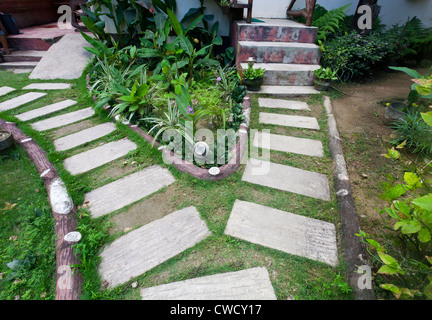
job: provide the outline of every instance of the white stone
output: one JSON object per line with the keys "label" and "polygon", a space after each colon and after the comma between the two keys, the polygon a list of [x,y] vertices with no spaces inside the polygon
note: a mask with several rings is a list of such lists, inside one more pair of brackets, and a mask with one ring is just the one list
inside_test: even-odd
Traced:
{"label": "white stone", "polygon": [[135,202],[175,182],[175,179],[168,170],[159,166],[151,166],[101,187],[90,192],[85,195],[85,203],[87,203],[92,217],[96,218],[117,210]]}
{"label": "white stone", "polygon": [[220,169],[217,167],[211,167],[208,171],[210,175],[216,176],[217,175],[220,173]]}
{"label": "white stone", "polygon": [[7,94],[15,90],[15,88],[8,87],[6,86],[2,86],[4,87],[0,87],[0,96],[6,95]]}
{"label": "white stone", "polygon": [[200,277],[172,283],[165,284],[154,287],[146,288],[141,290],[141,298],[144,300],[276,300],[276,298],[267,269],[263,267],[255,267],[255,268]]}
{"label": "white stone", "polygon": [[266,161],[250,158],[247,163],[242,179],[244,181],[269,187],[302,195],[327,201],[330,200],[330,188],[327,176],[323,174],[304,170],[284,165],[273,163]]}
{"label": "white stone", "polygon": [[136,149],[137,145],[129,140],[127,139],[122,139],[117,141],[107,143],[95,148],[70,157],[64,160],[64,165],[67,170],[73,175],[77,175],[91,170],[117,159],[124,156],[129,152]]}
{"label": "white stone", "polygon": [[23,90],[58,90],[67,89],[71,88],[71,83],[32,83],[34,84],[30,84],[23,88]]}
{"label": "white stone", "polygon": [[[253,144],[256,147],[264,148],[273,150],[278,151],[287,152],[311,156],[323,157],[323,146],[321,141],[309,139],[265,133],[266,132],[257,132],[254,137]],[[263,144],[263,140],[271,142],[268,146]]]}
{"label": "white stone", "polygon": [[319,130],[320,128],[317,119],[313,117],[309,117],[292,115],[285,115],[281,114],[271,113],[260,112],[259,117],[259,122],[265,124],[284,126],[300,128],[306,129],[310,129]]}
{"label": "white stone", "polygon": [[195,207],[188,207],[181,210],[176,211],[160,219],[154,221],[130,232],[114,241],[105,248],[101,254],[101,262],[99,266],[99,272],[103,281],[107,281],[108,288],[112,288],[142,274],[158,265],[175,256],[198,243],[211,234]]}
{"label": "white stone", "polygon": [[69,196],[67,192],[66,188],[63,182],[58,178],[53,180],[50,186],[50,193],[49,191],[50,202],[54,212],[61,214],[69,214],[73,208],[73,201]]}
{"label": "white stone", "polygon": [[0,111],[4,111],[16,108],[23,105],[36,100],[46,95],[46,93],[34,92],[30,92],[0,103]]}
{"label": "white stone", "polygon": [[80,241],[82,237],[81,233],[76,231],[71,231],[73,232],[70,232],[64,236],[64,240],[68,242],[78,242]]}
{"label": "white stone", "polygon": [[67,100],[56,103],[43,107],[36,109],[17,115],[16,116],[19,120],[24,121],[32,120],[33,119],[50,114],[64,109],[73,105],[76,104],[76,101],[71,100]]}
{"label": "white stone", "polygon": [[326,222],[306,217],[245,201],[236,200],[226,227],[225,234],[254,243],[282,251],[287,253],[304,257],[314,260],[326,263],[332,266],[336,266],[338,261],[337,252],[337,246],[335,226],[331,223]]}
{"label": "white stone", "polygon": [[294,100],[275,99],[267,98],[258,98],[258,102],[260,107],[273,108],[283,109],[298,110],[310,110],[310,108],[306,102]]}
{"label": "white stone", "polygon": [[44,131],[49,130],[67,125],[86,119],[94,115],[94,111],[91,107],[87,108],[61,115],[40,121],[32,124],[33,129],[40,131]]}
{"label": "white stone", "polygon": [[58,139],[54,141],[54,146],[57,151],[63,151],[71,149],[84,144],[100,138],[109,134],[116,130],[115,124],[111,123],[103,123],[105,124],[98,125],[72,134]]}
{"label": "white stone", "polygon": [[301,96],[313,94],[319,94],[320,92],[316,90],[315,90],[313,86],[271,86],[263,85],[259,91],[254,93],[262,94],[266,94],[284,97],[296,96],[297,95]]}

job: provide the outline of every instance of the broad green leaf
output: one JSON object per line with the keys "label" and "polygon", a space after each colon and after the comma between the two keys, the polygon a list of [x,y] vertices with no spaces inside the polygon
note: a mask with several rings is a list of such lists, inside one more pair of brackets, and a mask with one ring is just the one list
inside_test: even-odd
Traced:
{"label": "broad green leaf", "polygon": [[413,200],[412,203],[421,208],[427,211],[432,211],[432,193],[427,195]]}
{"label": "broad green leaf", "polygon": [[409,185],[417,188],[420,187],[421,187],[421,182],[419,186],[419,182],[421,181],[421,178],[416,175],[415,173],[411,172],[405,172],[404,177],[405,182]]}
{"label": "broad green leaf", "polygon": [[409,205],[402,201],[395,201],[394,204],[395,208],[400,212],[407,217],[409,217],[411,216],[410,213],[411,210]]}
{"label": "broad green leaf", "polygon": [[424,295],[428,298],[426,299],[432,300],[432,283],[430,284],[429,284],[425,287],[423,293],[424,291]]}
{"label": "broad green leaf", "polygon": [[424,222],[425,223],[429,225],[432,225],[432,211],[423,211],[420,217]]}
{"label": "broad green leaf", "polygon": [[193,46],[191,42],[184,36],[179,36],[179,43],[181,47],[188,56],[191,56],[193,52]]}
{"label": "broad green leaf", "polygon": [[425,243],[430,241],[431,239],[431,235],[427,228],[422,228],[418,234],[419,241]]}
{"label": "broad green leaf", "polygon": [[205,15],[201,15],[195,19],[188,27],[185,31],[184,34],[187,35],[188,33],[189,32],[197,27],[198,24],[203,20],[204,16]]}
{"label": "broad green leaf", "polygon": [[383,265],[378,271],[377,273],[382,274],[384,274],[393,275],[398,273],[398,269],[396,269],[392,267],[387,265]]}
{"label": "broad green leaf", "polygon": [[183,35],[184,33],[183,29],[180,23],[174,13],[168,8],[167,9],[167,13],[171,23],[171,25],[173,29],[177,36]]}
{"label": "broad green leaf", "polygon": [[222,45],[223,42],[221,37],[219,36],[217,36],[212,42],[213,45]]}
{"label": "broad green leaf", "polygon": [[399,184],[395,186],[386,191],[382,196],[383,199],[389,201],[391,201],[399,197],[405,193],[406,193],[407,190],[405,186],[400,184]]}
{"label": "broad green leaf", "polygon": [[401,232],[404,234],[411,234],[419,232],[421,230],[422,226],[420,222],[416,220],[412,220],[414,221],[407,221],[402,227]]}
{"label": "broad green leaf", "polygon": [[393,293],[398,300],[399,298],[401,293],[400,289],[396,286],[392,284],[381,284],[380,287]]}
{"label": "broad green leaf", "polygon": [[378,253],[379,256],[382,261],[383,262],[387,265],[394,268],[400,269],[400,267],[398,263],[394,258],[389,255],[385,253],[379,252],[381,253]]}
{"label": "broad green leaf", "polygon": [[421,78],[421,75],[415,70],[405,67],[391,67],[393,66],[389,67],[389,68],[394,70],[404,72],[412,77],[417,78],[415,79]]}
{"label": "broad green leaf", "polygon": [[432,112],[427,112],[429,113],[421,113],[421,115],[424,121],[430,126],[432,126]]}

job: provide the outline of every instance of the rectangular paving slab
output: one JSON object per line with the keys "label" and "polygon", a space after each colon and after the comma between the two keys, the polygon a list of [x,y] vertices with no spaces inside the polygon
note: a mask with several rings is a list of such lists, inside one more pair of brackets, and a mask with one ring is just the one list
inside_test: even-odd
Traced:
{"label": "rectangular paving slab", "polygon": [[200,217],[199,213],[195,207],[189,207],[181,209],[130,232],[116,240],[106,247],[101,254],[101,262],[99,266],[99,272],[103,281],[108,282],[108,288],[112,288],[146,272],[200,242],[211,234],[205,223]]}
{"label": "rectangular paving slab", "polygon": [[277,300],[269,276],[267,269],[263,267],[257,267],[255,268],[200,277],[172,283],[165,284],[154,287],[142,289],[141,296],[143,300]]}
{"label": "rectangular paving slab", "polygon": [[286,115],[282,114],[270,113],[260,112],[259,117],[259,122],[261,123],[275,125],[292,127],[308,129],[319,130],[320,128],[317,119],[313,117],[309,117],[292,115]]}
{"label": "rectangular paving slab", "polygon": [[121,140],[110,142],[103,145],[87,151],[78,154],[70,157],[64,160],[64,165],[67,170],[73,175],[77,175],[91,170],[117,159],[124,156],[129,152],[136,149],[137,145],[133,142],[127,139],[121,139]]}
{"label": "rectangular paving slab", "polygon": [[30,84],[23,88],[23,90],[58,90],[67,89],[71,88],[71,83],[32,83],[34,84]]}
{"label": "rectangular paving slab", "polygon": [[88,205],[92,217],[96,218],[124,207],[146,197],[162,188],[167,186],[175,182],[175,179],[168,170],[159,166],[152,166],[122,178],[90,192],[85,195],[85,201]]}
{"label": "rectangular paving slab", "polygon": [[275,99],[269,98],[259,98],[258,101],[260,107],[273,108],[285,109],[296,110],[310,110],[310,108],[306,102],[294,100]]}
{"label": "rectangular paving slab", "polygon": [[15,90],[15,88],[13,88],[6,86],[2,86],[4,87],[0,87],[0,96],[6,95],[7,94]]}
{"label": "rectangular paving slab", "polygon": [[[312,156],[323,157],[323,146],[321,141],[317,140],[308,139],[267,133],[263,132],[256,132],[253,141],[253,145],[256,147],[263,148],[263,142],[265,143],[264,148],[277,151],[287,152]],[[269,145],[266,143],[269,142]]]}
{"label": "rectangular paving slab", "polygon": [[91,107],[87,108],[76,111],[70,113],[64,114],[37,122],[31,125],[35,130],[40,131],[44,131],[68,125],[88,118],[94,115],[94,111]]}
{"label": "rectangular paving slab", "polygon": [[46,93],[34,92],[30,92],[0,103],[0,111],[4,111],[16,108],[36,100],[46,95]]}
{"label": "rectangular paving slab", "polygon": [[326,222],[306,217],[245,201],[236,200],[225,230],[225,234],[251,242],[299,256],[326,263],[332,266],[336,266],[338,261],[337,252],[337,246],[335,226],[331,223]]}
{"label": "rectangular paving slab", "polygon": [[278,164],[267,161],[250,158],[247,163],[242,179],[244,181],[294,193],[310,197],[330,201],[330,189],[328,179],[326,175],[314,172],[304,170],[285,165]]}
{"label": "rectangular paving slab", "polygon": [[76,101],[67,99],[69,100],[66,100],[33,110],[17,115],[16,116],[19,120],[24,121],[32,120],[33,119],[50,114],[64,109],[73,105],[76,104]]}
{"label": "rectangular paving slab", "polygon": [[54,141],[54,146],[57,151],[63,151],[71,149],[89,142],[93,141],[109,134],[116,130],[115,124],[108,122],[80,131],[58,139]]}

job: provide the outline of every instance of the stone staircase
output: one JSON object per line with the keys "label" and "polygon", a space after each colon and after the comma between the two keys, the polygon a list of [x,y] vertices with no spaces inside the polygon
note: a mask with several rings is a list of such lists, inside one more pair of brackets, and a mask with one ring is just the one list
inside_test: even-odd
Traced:
{"label": "stone staircase", "polygon": [[314,71],[319,68],[319,63],[321,55],[320,48],[315,43],[317,32],[317,28],[313,27],[308,27],[302,24],[286,19],[261,19],[260,21],[249,24],[244,21],[234,21],[234,40],[236,44],[237,55],[236,56],[236,64],[239,70],[244,70],[247,66],[247,59],[253,57],[256,62],[254,68],[265,68],[264,83],[260,93],[281,96],[306,95],[317,92],[313,89]]}

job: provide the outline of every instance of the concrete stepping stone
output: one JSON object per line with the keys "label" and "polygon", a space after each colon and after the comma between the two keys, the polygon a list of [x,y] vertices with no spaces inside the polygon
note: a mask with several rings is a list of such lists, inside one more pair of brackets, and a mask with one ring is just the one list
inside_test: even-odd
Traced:
{"label": "concrete stepping stone", "polygon": [[6,95],[7,94],[15,90],[15,88],[13,88],[6,86],[2,86],[4,87],[0,87],[0,96]]}
{"label": "concrete stepping stone", "polygon": [[330,200],[330,189],[328,179],[326,175],[314,172],[304,170],[285,165],[283,165],[257,159],[249,158],[241,180],[268,187],[290,192],[306,196],[323,200]]}
{"label": "concrete stepping stone", "polygon": [[294,100],[273,99],[269,98],[259,98],[258,101],[260,107],[271,108],[287,109],[294,110],[310,110],[310,108],[306,102]]}
{"label": "concrete stepping stone", "polygon": [[44,131],[68,125],[88,118],[94,115],[94,111],[91,107],[87,108],[76,111],[70,113],[64,114],[37,122],[31,125],[35,130],[40,131]]}
{"label": "concrete stepping stone", "polygon": [[279,135],[261,132],[256,132],[254,137],[253,144],[256,147],[263,148],[263,140],[264,138],[264,142],[269,141],[271,145],[267,146],[264,146],[267,149],[278,151],[300,154],[304,155],[321,157],[324,155],[322,142],[318,140]]}
{"label": "concrete stepping stone", "polygon": [[265,124],[293,127],[300,128],[318,130],[320,129],[317,119],[313,117],[309,117],[292,115],[285,115],[281,114],[271,113],[260,112],[259,117],[259,122]]}
{"label": "concrete stepping stone", "polygon": [[54,141],[54,144],[56,151],[65,151],[76,147],[95,140],[107,135],[112,132],[116,130],[115,124],[108,122],[80,131],[58,139]]}
{"label": "concrete stepping stone", "polygon": [[85,195],[85,203],[88,203],[88,207],[93,218],[96,218],[124,207],[146,197],[162,188],[167,186],[175,182],[175,179],[168,170],[159,166],[152,166],[122,178],[90,192]]}
{"label": "concrete stepping stone", "polygon": [[50,114],[64,109],[73,105],[76,104],[76,101],[71,100],[67,100],[56,103],[41,108],[35,109],[15,116],[19,119],[19,120],[24,121],[32,120],[33,119]]}
{"label": "concrete stepping stone", "polygon": [[64,165],[67,170],[73,175],[77,175],[91,170],[124,156],[129,152],[136,149],[137,145],[131,141],[125,138],[117,141],[107,143],[101,146],[78,154],[70,157],[64,160]]}
{"label": "concrete stepping stone", "polygon": [[46,95],[46,93],[35,92],[31,92],[22,95],[0,103],[0,111],[4,111],[16,108],[25,104],[29,103],[38,99]]}
{"label": "concrete stepping stone", "polygon": [[142,274],[200,242],[211,234],[205,223],[200,217],[199,213],[195,207],[189,207],[181,209],[130,232],[116,240],[106,247],[101,254],[101,262],[99,266],[99,272],[103,281],[108,282],[108,288],[112,288]]}
{"label": "concrete stepping stone", "polygon": [[277,300],[269,276],[267,269],[263,267],[257,267],[248,269],[195,278],[186,280],[143,289],[141,291],[141,298],[144,300]]}
{"label": "concrete stepping stone", "polygon": [[336,266],[338,262],[336,234],[335,227],[333,224],[260,205],[254,203],[236,200],[225,230],[225,234],[254,243],[282,251],[291,254],[326,263],[332,266]]}
{"label": "concrete stepping stone", "polygon": [[316,90],[313,86],[278,86],[265,85],[261,86],[260,90],[254,93],[261,94],[265,94],[277,96],[281,97],[302,96],[307,96],[313,94],[318,94],[321,92]]}
{"label": "concrete stepping stone", "polygon": [[58,90],[67,89],[71,88],[71,83],[32,83],[34,84],[30,84],[23,88],[23,90]]}

